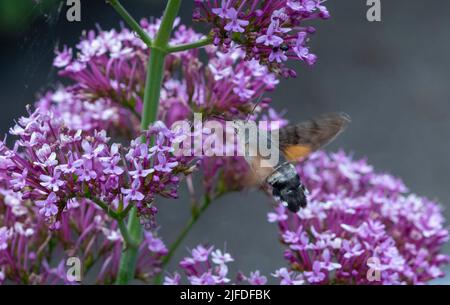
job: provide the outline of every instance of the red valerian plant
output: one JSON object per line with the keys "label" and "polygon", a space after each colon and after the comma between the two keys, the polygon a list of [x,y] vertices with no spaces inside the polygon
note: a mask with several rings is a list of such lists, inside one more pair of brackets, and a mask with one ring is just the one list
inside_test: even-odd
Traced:
{"label": "red valerian plant", "polygon": [[[307,42],[314,29],[306,23],[310,20],[330,18],[323,0],[234,1],[195,1],[194,20],[208,24],[211,31],[205,36],[179,23],[176,17],[182,0],[169,0],[163,18],[152,23],[144,19],[138,24],[116,0],[108,0],[132,29],[86,32],[75,48],[64,47],[56,51],[54,62],[60,76],[73,81],[44,94],[9,131],[16,140],[10,145],[0,141],[0,282],[32,284],[74,283],[65,270],[67,258],[76,257],[82,261],[84,274],[96,271],[95,282],[126,284],[136,280],[161,284],[216,284],[239,283],[264,285],[269,279],[259,271],[229,275],[228,265],[234,261],[232,255],[211,245],[198,245],[180,262],[178,271],[164,269],[179,245],[196,221],[215,199],[229,192],[242,190],[249,168],[243,157],[187,157],[174,154],[173,145],[182,141],[186,135],[167,128],[180,119],[192,121],[194,113],[200,113],[207,119],[219,116],[224,120],[244,119],[286,122],[275,110],[269,98],[259,99],[264,93],[275,89],[281,77],[296,76],[286,65],[290,58],[313,64],[317,58],[309,50]],[[355,161],[343,152],[332,154],[317,152],[297,165],[297,170],[309,191],[309,206],[294,215],[277,202],[267,219],[278,224],[281,242],[286,248],[284,255],[288,264],[269,275],[281,284],[374,284],[423,283],[443,275],[440,267],[448,262],[448,257],[439,252],[448,238],[439,204],[408,192],[401,181],[387,174],[376,173],[364,160]],[[173,244],[168,248],[158,234],[158,197],[177,198],[177,188],[184,178],[190,187],[195,171],[203,176],[203,201],[196,203],[190,220]],[[376,281],[367,275],[373,271],[381,273]],[[207,61],[200,60],[200,52],[205,52]]]}

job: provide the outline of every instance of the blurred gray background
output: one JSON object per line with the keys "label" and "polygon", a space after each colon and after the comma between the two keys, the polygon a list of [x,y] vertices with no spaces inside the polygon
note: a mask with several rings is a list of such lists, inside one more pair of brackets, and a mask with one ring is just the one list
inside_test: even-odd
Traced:
{"label": "blurred gray background", "polygon": [[[318,63],[312,68],[299,64],[295,67],[299,73],[296,79],[284,80],[272,96],[279,110],[288,109],[287,118],[293,122],[331,111],[344,111],[350,114],[353,120],[349,129],[326,150],[335,150],[341,147],[359,157],[366,157],[380,171],[387,171],[402,178],[413,192],[438,200],[446,209],[446,217],[450,220],[450,163],[448,159],[450,148],[450,13],[450,2],[446,0],[382,0],[382,22],[369,23],[366,19],[366,0],[330,1],[326,3],[333,15],[329,21],[316,22],[317,32],[311,42],[312,51],[320,57]],[[1,135],[5,134],[15,118],[25,114],[25,105],[33,103],[37,93],[49,88],[57,78],[51,65],[54,47],[63,44],[74,45],[78,40],[82,30],[94,28],[96,24],[105,29],[119,26],[120,18],[103,0],[82,0],[82,22],[68,23],[65,18],[66,10],[65,1],[2,0],[0,7],[0,67]],[[235,257],[231,272],[238,270],[246,272],[259,268],[267,276],[277,268],[285,265],[275,225],[267,223],[266,215],[270,208],[264,195],[256,192],[231,194],[215,202],[198,222],[177,253],[169,270],[177,268],[175,262],[187,253],[186,248],[191,248],[199,243],[208,242],[220,248],[226,247]],[[161,202],[159,218],[161,233],[168,244],[172,241],[189,217],[189,198],[183,188],[180,200]],[[161,15],[165,1],[123,0],[123,4],[137,18]],[[192,1],[185,0],[181,11],[183,23],[191,24]],[[434,283],[450,283],[450,268],[446,277]],[[444,251],[450,253],[449,246]]]}

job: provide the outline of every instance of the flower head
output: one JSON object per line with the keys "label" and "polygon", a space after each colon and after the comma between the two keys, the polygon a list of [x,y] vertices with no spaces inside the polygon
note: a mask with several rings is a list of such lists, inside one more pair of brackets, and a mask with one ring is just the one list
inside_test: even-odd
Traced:
{"label": "flower head", "polygon": [[219,1],[196,1],[196,9],[194,13],[194,20],[211,24],[215,44],[226,50],[234,43],[239,44],[245,51],[246,59],[254,59],[267,66],[270,70],[286,76],[295,76],[295,72],[285,67],[284,63],[291,58],[303,61],[310,65],[315,62],[316,56],[310,53],[306,45],[309,35],[315,32],[313,27],[303,24],[307,21],[318,18],[327,19],[331,15],[323,4],[324,0],[294,0],[246,1],[242,2],[226,0]]}
{"label": "flower head", "polygon": [[[295,214],[290,213],[281,205],[276,208],[276,213],[269,213],[269,221],[278,223],[283,243],[287,246],[284,256],[293,268],[303,270],[304,281],[312,284],[343,283],[372,284],[367,275],[370,270],[379,270],[381,274],[380,283],[387,284],[409,283],[414,284],[424,283],[441,275],[439,268],[448,261],[448,257],[440,254],[441,247],[448,238],[448,232],[443,226],[444,219],[437,204],[413,194],[407,194],[407,189],[400,180],[389,175],[376,173],[364,160],[355,161],[343,152],[328,154],[316,152],[296,167],[304,184],[310,191],[308,206]],[[277,275],[287,279],[286,270]]]}

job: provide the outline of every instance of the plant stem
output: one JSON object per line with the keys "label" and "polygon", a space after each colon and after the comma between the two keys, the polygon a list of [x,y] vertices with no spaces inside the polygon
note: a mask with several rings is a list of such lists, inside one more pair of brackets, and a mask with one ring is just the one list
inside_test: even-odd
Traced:
{"label": "plant stem", "polygon": [[171,259],[173,255],[192,227],[203,213],[210,205],[212,201],[208,196],[205,196],[203,202],[202,206],[196,211],[193,213],[190,219],[175,241],[170,247],[168,254],[166,255],[162,261],[162,266],[164,267]]}
{"label": "plant stem", "polygon": [[124,20],[129,26],[132,30],[136,32],[147,46],[151,47],[152,43],[151,39],[147,33],[141,28],[139,24],[128,12],[121,4],[118,0],[108,0],[110,4],[118,13]]}
{"label": "plant stem", "polygon": [[[126,240],[125,236],[126,235],[128,239],[132,239],[134,242],[131,244],[126,243],[120,259],[118,276],[117,277],[117,284],[127,284],[134,278],[139,247],[138,247],[142,240],[142,229],[140,223],[139,218],[137,214],[136,208],[131,208],[128,224],[128,227],[126,227],[122,220],[123,225],[121,228],[121,232],[125,240]],[[122,230],[126,231],[125,235],[122,231]]]}
{"label": "plant stem", "polygon": [[84,197],[90,200],[96,204],[98,206],[103,209],[106,214],[112,218],[116,220],[120,219],[121,217],[122,216],[115,211],[109,206],[101,200],[98,198],[94,196],[91,196],[88,192]]}
{"label": "plant stem", "polygon": [[[218,194],[213,198],[210,198],[207,194],[203,198],[203,202],[199,209],[193,210],[192,215],[188,222],[178,236],[174,243],[170,247],[167,255],[163,258],[161,266],[163,270],[165,266],[169,263],[174,254],[184,239],[190,231],[195,223],[211,204],[213,200],[217,199],[225,193],[222,192]],[[163,274],[162,272],[155,276],[154,284],[162,284],[162,278]]]}
{"label": "plant stem", "polygon": [[192,43],[182,44],[174,46],[170,46],[168,49],[168,52],[171,53],[178,52],[201,47],[211,44],[213,40],[212,37],[207,37]]}
{"label": "plant stem", "polygon": [[123,219],[118,219],[120,220],[117,220],[120,232],[126,244],[126,248],[130,248],[137,247],[139,246],[136,241],[137,240],[134,240],[127,228]]}
{"label": "plant stem", "polygon": [[[181,4],[181,0],[169,0],[166,7],[158,32],[154,41],[151,45],[151,51],[149,57],[148,67],[145,87],[144,100],[144,106],[141,123],[141,130],[147,130],[150,123],[154,122],[157,118],[161,86],[164,73],[164,65],[167,47],[173,27],[174,21],[178,13]],[[117,284],[126,284],[134,278],[138,253],[138,246],[129,247],[123,251],[120,263]],[[131,238],[138,245],[142,242],[142,227],[138,218],[136,208],[131,208],[127,229]]]}

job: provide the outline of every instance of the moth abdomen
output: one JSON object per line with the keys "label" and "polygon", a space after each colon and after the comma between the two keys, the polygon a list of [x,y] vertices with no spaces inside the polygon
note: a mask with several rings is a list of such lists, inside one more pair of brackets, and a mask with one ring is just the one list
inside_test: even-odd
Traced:
{"label": "moth abdomen", "polygon": [[267,179],[268,184],[270,184],[272,188],[273,196],[277,198],[287,205],[288,209],[294,213],[298,212],[300,208],[304,208],[307,204],[307,200],[305,192],[305,189],[300,180],[300,178],[294,166],[290,163],[285,163],[280,166],[275,169],[275,170]]}
{"label": "moth abdomen", "polygon": [[301,187],[296,187],[298,188],[289,188],[291,189],[286,188],[281,191],[281,195],[280,199],[287,204],[287,208],[292,212],[297,213],[300,209],[301,208],[305,208],[307,205],[307,199],[305,194]]}

